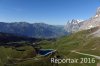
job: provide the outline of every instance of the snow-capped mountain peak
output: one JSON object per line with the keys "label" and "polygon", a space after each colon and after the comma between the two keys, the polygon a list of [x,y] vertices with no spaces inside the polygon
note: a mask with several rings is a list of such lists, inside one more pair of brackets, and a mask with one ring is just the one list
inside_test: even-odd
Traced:
{"label": "snow-capped mountain peak", "polygon": [[87,20],[77,20],[79,19],[76,20],[74,19],[68,22],[67,23],[65,27],[66,31],[71,32],[76,32],[82,30],[90,29],[95,27],[100,26],[100,7],[98,7],[96,11],[96,15],[91,18]]}
{"label": "snow-capped mountain peak", "polygon": [[73,19],[70,21],[68,21],[64,28],[65,28],[66,31],[70,32],[74,32],[78,30],[81,25],[83,20]]}

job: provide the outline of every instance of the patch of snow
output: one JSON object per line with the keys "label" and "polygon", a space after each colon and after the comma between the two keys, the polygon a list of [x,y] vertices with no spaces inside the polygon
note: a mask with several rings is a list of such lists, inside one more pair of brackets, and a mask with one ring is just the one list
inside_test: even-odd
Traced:
{"label": "patch of snow", "polygon": [[94,27],[95,26],[92,25],[88,26],[88,29],[90,29]]}
{"label": "patch of snow", "polygon": [[98,17],[100,15],[95,15],[95,17]]}
{"label": "patch of snow", "polygon": [[79,20],[77,19],[78,24],[79,23],[85,20]]}

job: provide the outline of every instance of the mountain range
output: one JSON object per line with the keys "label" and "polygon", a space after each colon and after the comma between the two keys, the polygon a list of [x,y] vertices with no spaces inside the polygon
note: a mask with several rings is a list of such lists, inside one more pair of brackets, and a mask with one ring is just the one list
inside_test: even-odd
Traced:
{"label": "mountain range", "polygon": [[[90,29],[95,27],[99,27],[100,25],[100,6],[98,9],[97,7],[96,15],[86,20],[79,20],[73,19],[70,21],[68,21],[66,25],[51,25],[43,23],[35,23],[21,22],[11,22],[13,23],[0,22],[0,29],[1,27],[0,32],[6,33],[9,33],[21,36],[24,36],[38,38],[55,38],[60,37],[66,35],[70,33],[73,33],[78,31]],[[100,36],[100,29],[99,29],[93,33],[92,34],[96,36]]]}
{"label": "mountain range", "polygon": [[[100,27],[100,7],[98,8],[97,9],[95,16],[93,16],[90,18],[86,20],[82,21],[77,20],[73,19],[72,21],[68,21],[64,28],[67,32],[71,32],[71,33],[80,31],[90,29],[96,27]],[[92,35],[100,37],[100,29],[99,29],[93,33],[92,34]]]}
{"label": "mountain range", "polygon": [[16,22],[10,23],[0,22],[0,29],[1,27],[0,32],[7,33],[9,33],[21,36],[24,36],[38,38],[54,38],[62,36],[67,34],[67,33],[63,28],[63,26],[56,25],[54,26],[55,25],[50,25],[43,23],[33,23],[33,24],[25,22]]}

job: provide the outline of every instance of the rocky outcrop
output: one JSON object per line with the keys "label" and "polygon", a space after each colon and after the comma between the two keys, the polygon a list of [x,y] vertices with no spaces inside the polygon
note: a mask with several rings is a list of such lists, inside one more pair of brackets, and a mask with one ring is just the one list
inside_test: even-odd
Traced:
{"label": "rocky outcrop", "polygon": [[82,20],[77,20],[73,19],[73,20],[67,22],[67,23],[64,28],[66,28],[64,29],[68,32],[74,32],[78,31],[82,24],[83,23]]}
{"label": "rocky outcrop", "polygon": [[100,26],[100,6],[98,9],[97,7],[96,15],[89,19],[84,21],[82,26],[78,29],[83,30],[89,29],[95,27]]}
{"label": "rocky outcrop", "polygon": [[67,24],[65,26],[65,30],[69,32],[76,32],[82,30],[90,29],[94,27],[100,26],[100,7],[98,8],[97,9],[95,16],[92,17],[87,20],[82,21],[73,19],[73,20],[67,22]]}

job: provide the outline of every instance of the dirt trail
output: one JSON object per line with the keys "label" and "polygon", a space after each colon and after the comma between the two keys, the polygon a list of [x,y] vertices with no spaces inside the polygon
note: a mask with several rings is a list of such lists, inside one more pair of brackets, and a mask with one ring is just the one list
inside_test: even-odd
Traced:
{"label": "dirt trail", "polygon": [[100,56],[98,56],[90,54],[83,53],[75,51],[70,51],[72,52],[83,55],[90,56],[95,58],[99,60],[100,60]]}

